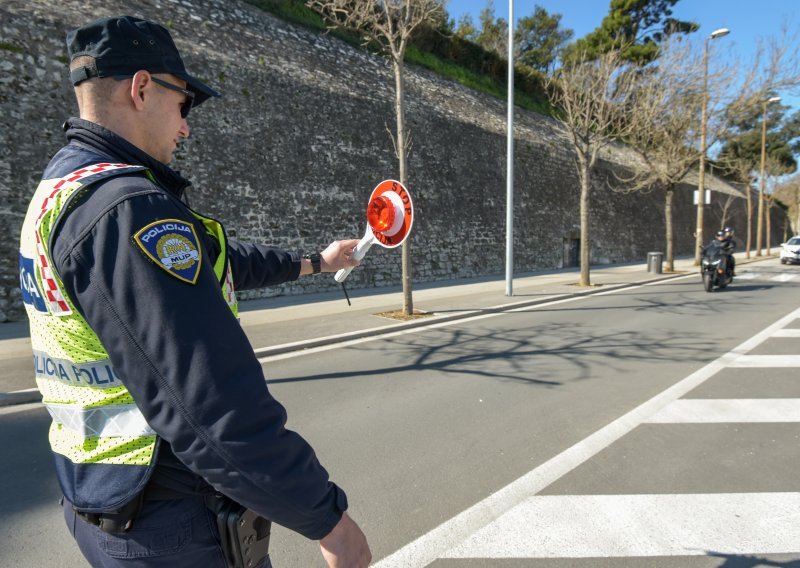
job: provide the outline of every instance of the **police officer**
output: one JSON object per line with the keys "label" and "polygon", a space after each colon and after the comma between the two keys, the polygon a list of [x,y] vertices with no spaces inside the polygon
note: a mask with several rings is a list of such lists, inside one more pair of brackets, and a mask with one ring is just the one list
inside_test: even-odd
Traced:
{"label": "police officer", "polygon": [[190,183],[168,165],[180,140],[189,136],[188,112],[218,93],[188,73],[168,31],[160,25],[130,16],[100,19],[67,34],[70,71],[81,115],[65,122],[67,144],[51,160],[30,205],[21,234],[20,267],[26,290],[24,298],[30,321],[37,384],[53,420],[49,437],[64,498],[63,509],[69,529],[92,566],[197,566],[220,568],[232,564],[229,547],[224,547],[211,504],[224,499],[318,541],[329,566],[366,566],[371,558],[366,538],[347,512],[346,494],[332,482],[307,441],[285,427],[286,411],[269,393],[261,367],[238,322],[235,291],[277,284],[308,274],[334,271],[359,264],[350,257],[357,240],[334,241],[323,252],[307,255],[228,239],[220,222],[189,209],[181,199]]}

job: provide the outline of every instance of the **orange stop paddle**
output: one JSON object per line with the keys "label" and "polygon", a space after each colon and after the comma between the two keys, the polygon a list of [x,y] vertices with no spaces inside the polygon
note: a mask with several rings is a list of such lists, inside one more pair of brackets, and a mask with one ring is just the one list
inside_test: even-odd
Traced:
{"label": "orange stop paddle", "polygon": [[[406,188],[399,181],[388,179],[379,183],[372,192],[367,207],[367,220],[368,224],[364,236],[354,249],[352,259],[361,260],[372,245],[376,243],[385,248],[394,248],[400,245],[409,235],[413,222],[413,206],[411,198]],[[338,282],[342,284],[354,267],[348,267],[337,272],[333,278]]]}

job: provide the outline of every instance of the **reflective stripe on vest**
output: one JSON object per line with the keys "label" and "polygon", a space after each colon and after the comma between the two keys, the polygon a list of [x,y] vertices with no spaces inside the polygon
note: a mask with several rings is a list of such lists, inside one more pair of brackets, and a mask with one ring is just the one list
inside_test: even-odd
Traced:
{"label": "reflective stripe on vest", "polygon": [[236,318],[238,318],[238,305],[233,284],[231,270],[229,269],[227,239],[224,229],[218,221],[201,215],[191,210],[190,211],[197,219],[201,221],[207,233],[220,244],[220,253],[217,258],[214,265],[214,271],[221,286],[223,297]]}
{"label": "reflective stripe on vest", "polygon": [[[63,291],[63,284],[53,268],[49,250],[51,233],[69,202],[94,181],[91,177],[113,171],[120,173],[140,172],[151,177],[144,167],[121,164],[96,164],[59,179],[43,180],[37,189],[23,225],[20,252],[20,274],[24,300],[30,323],[36,381],[46,406],[53,419],[50,431],[51,449],[76,464],[114,464],[148,466],[152,461],[156,445],[156,436],[135,404],[133,398],[118,377],[100,340]],[[192,212],[202,223],[208,234],[219,242],[221,252],[214,267],[223,295],[235,316],[238,312],[227,255],[227,242],[222,226],[217,222]]]}
{"label": "reflective stripe on vest", "polygon": [[51,403],[46,408],[55,421],[68,430],[86,439],[95,437],[124,437],[154,436],[155,433],[134,405],[108,405],[97,407],[83,408],[77,406]]}

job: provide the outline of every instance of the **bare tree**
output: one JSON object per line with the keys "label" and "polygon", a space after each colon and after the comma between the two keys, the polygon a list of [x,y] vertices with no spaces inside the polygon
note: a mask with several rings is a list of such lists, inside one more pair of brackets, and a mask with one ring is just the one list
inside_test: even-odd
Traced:
{"label": "bare tree", "polygon": [[728,224],[730,209],[734,202],[736,196],[730,194],[726,194],[724,201],[717,203],[720,211],[720,230],[724,229]]}
{"label": "bare tree", "polygon": [[785,205],[790,219],[794,235],[800,235],[800,174],[793,176],[776,187],[773,193],[774,197]]}
{"label": "bare tree", "polygon": [[729,175],[739,181],[742,186],[742,190],[745,194],[746,201],[746,233],[745,256],[748,260],[751,256],[753,231],[753,185],[756,179],[754,173],[756,164],[745,156],[739,155],[734,155],[720,154],[717,159],[717,164]]}
{"label": "bare tree", "polygon": [[[413,31],[426,22],[434,22],[443,16],[444,0],[383,0],[376,2],[372,0],[307,0],[306,5],[321,14],[332,28],[343,28],[357,31],[363,36],[365,45],[375,42],[391,61],[395,82],[395,102],[396,130],[394,134],[390,133],[399,165],[399,177],[402,184],[407,185],[407,157],[410,146],[410,135],[405,122],[404,59],[406,50]],[[402,245],[403,312],[407,315],[413,314],[411,279],[410,244],[408,238]]]}
{"label": "bare tree", "polygon": [[636,75],[628,71],[628,65],[622,61],[618,51],[612,51],[601,56],[595,60],[578,62],[562,67],[556,75],[548,79],[547,90],[550,101],[559,114],[558,124],[574,148],[575,162],[580,184],[580,286],[590,286],[590,234],[589,227],[591,178],[601,149],[617,139],[625,137],[632,129],[631,123],[620,120],[623,115],[621,111],[626,105],[631,93],[631,87]]}
{"label": "bare tree", "polygon": [[614,189],[626,192],[644,192],[661,189],[664,193],[665,245],[665,271],[674,271],[674,235],[672,209],[675,188],[696,166],[699,155],[694,143],[702,101],[702,86],[699,82],[703,61],[687,42],[668,42],[662,47],[661,56],[653,65],[636,71],[638,75],[633,94],[625,111],[625,120],[631,124],[626,140],[641,159],[630,175],[616,174],[617,181],[623,182]]}

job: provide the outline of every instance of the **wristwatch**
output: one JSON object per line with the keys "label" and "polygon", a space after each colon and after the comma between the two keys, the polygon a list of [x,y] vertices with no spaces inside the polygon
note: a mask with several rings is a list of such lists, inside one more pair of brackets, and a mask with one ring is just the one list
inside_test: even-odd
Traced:
{"label": "wristwatch", "polygon": [[308,253],[304,254],[302,258],[308,259],[311,263],[312,267],[312,274],[319,274],[321,271],[321,255],[317,251],[313,253]]}

